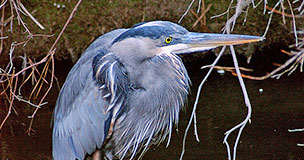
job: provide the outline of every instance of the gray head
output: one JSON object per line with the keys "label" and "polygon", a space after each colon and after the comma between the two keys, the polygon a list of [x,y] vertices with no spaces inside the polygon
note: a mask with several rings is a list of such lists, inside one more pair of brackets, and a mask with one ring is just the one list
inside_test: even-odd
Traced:
{"label": "gray head", "polygon": [[[165,21],[154,21],[150,22],[142,23],[136,25],[132,28],[122,34],[114,40],[112,44],[113,48],[117,48],[114,46],[124,47],[125,49],[130,47],[143,49],[145,51],[152,48],[151,55],[143,55],[143,57],[152,57],[158,54],[165,52],[171,52],[177,54],[182,54],[187,53],[198,52],[208,50],[219,46],[240,44],[254,42],[262,40],[262,38],[257,36],[237,35],[229,35],[209,33],[204,33],[190,32],[183,27],[177,24],[171,22]],[[140,58],[140,55],[135,56]],[[136,42],[142,42],[140,43],[134,43]]]}

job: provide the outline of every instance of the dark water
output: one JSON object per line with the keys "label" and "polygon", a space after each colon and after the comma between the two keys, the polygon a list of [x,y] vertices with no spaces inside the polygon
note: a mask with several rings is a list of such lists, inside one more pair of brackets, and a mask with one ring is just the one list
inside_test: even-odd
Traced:
{"label": "dark water", "polygon": [[[287,129],[300,128],[304,128],[304,73],[300,73],[298,70],[290,76],[283,76],[280,80],[272,79],[261,81],[245,80],[253,110],[251,123],[246,126],[242,135],[238,149],[237,156],[237,160],[245,160],[252,159],[259,160],[272,159],[293,160],[304,159],[304,147],[299,147],[295,145],[298,143],[304,143],[304,132],[289,133]],[[223,76],[214,71],[203,88],[197,111],[198,127],[200,142],[196,141],[193,135],[193,127],[191,128],[187,138],[186,152],[185,152],[184,160],[202,160],[227,159],[226,147],[223,143],[224,133],[244,119],[247,113],[240,87],[237,78],[226,72]],[[19,110],[19,116],[12,114],[10,120],[0,132],[0,160],[13,159],[51,159],[51,131],[50,124],[52,112],[59,91],[54,87],[48,98],[49,104],[40,109],[34,123],[33,127],[36,132],[30,136],[26,136],[25,132],[29,123],[28,115]],[[148,160],[157,159],[175,160],[179,158],[181,152],[183,135],[191,113],[197,87],[204,76],[206,72],[199,69],[201,65],[208,64],[206,59],[195,62],[187,63],[186,66],[193,84],[192,89],[192,93],[189,98],[189,104],[186,110],[180,114],[180,118],[179,131],[173,133],[170,145],[167,149],[164,143],[156,147],[151,147],[143,158]],[[62,84],[69,70],[65,63],[58,63],[56,73],[60,83]],[[232,134],[229,141],[232,145],[236,134]],[[264,89],[261,94],[258,89]],[[1,115],[6,115],[1,109]]]}

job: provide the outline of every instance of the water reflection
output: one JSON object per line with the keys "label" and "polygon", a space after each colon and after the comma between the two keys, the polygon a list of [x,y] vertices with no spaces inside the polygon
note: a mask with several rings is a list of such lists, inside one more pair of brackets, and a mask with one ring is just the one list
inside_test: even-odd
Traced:
{"label": "water reflection", "polygon": [[[304,128],[304,74],[298,71],[290,76],[285,76],[278,80],[274,79],[269,79],[262,81],[245,80],[249,96],[252,104],[253,110],[251,121],[252,123],[246,126],[241,138],[237,153],[238,160],[259,159],[304,159],[304,147],[297,147],[297,143],[304,143],[304,132],[293,133],[289,133],[287,129],[294,128]],[[188,160],[195,159],[227,159],[227,155],[225,146],[222,142],[226,131],[242,121],[245,117],[247,113],[247,109],[244,103],[240,87],[237,78],[226,72],[224,75],[214,72],[205,84],[201,95],[197,112],[199,133],[201,142],[196,142],[193,134],[193,130],[188,134],[186,150],[184,159]],[[181,151],[182,136],[186,125],[189,118],[197,87],[203,78],[204,72],[188,66],[189,73],[193,83],[192,94],[189,101],[189,107],[186,114],[182,114],[179,128],[181,132],[173,136],[173,141],[166,150],[163,145],[148,153],[145,157],[148,159],[178,159]],[[232,134],[228,142],[232,145],[237,134]]]}
{"label": "water reflection", "polygon": [[[297,71],[289,77],[285,76],[278,80],[272,79],[261,81],[244,80],[246,85],[253,109],[251,123],[246,126],[242,135],[237,154],[238,160],[244,160],[253,159],[257,160],[274,159],[304,159],[304,148],[295,146],[298,143],[304,143],[304,132],[289,133],[287,129],[304,127],[304,74]],[[227,159],[226,147],[223,143],[224,133],[229,129],[243,120],[247,113],[240,87],[237,78],[226,72],[223,76],[214,71],[204,86],[199,102],[197,110],[198,130],[201,143],[197,142],[193,134],[193,127],[191,128],[187,138],[186,151],[184,160],[204,160]],[[14,122],[12,127],[15,134],[11,134],[9,127],[5,127],[0,134],[0,159],[51,159],[51,129],[50,127],[51,115],[58,93],[58,89],[53,89],[51,94],[48,97],[49,104],[40,110],[38,115],[35,120],[34,124],[35,134],[29,137],[25,133],[27,127],[20,124],[22,123],[28,124],[28,119],[26,114],[11,118]],[[173,133],[170,145],[167,149],[164,143],[157,147],[152,147],[142,159],[149,160],[161,159],[170,160],[175,160],[179,158],[181,152],[183,135],[189,119],[197,87],[204,76],[205,72],[200,70],[201,62],[198,64],[186,64],[193,85],[192,89],[192,93],[189,98],[189,105],[185,112],[181,113],[178,131]],[[69,70],[58,69],[56,74],[62,84]],[[229,140],[231,145],[233,142],[236,134],[232,134]],[[59,63],[56,68],[61,68]],[[263,88],[263,92],[259,91]],[[14,121],[18,118],[18,122]]]}

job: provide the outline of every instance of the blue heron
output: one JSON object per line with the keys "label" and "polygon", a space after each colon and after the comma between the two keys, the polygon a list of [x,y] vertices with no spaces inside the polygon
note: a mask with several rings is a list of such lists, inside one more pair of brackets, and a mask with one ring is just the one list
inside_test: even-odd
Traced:
{"label": "blue heron", "polygon": [[166,21],[152,21],[150,22],[140,23],[128,29],[118,29],[101,36],[90,45],[70,71],[60,92],[54,112],[53,141],[53,158],[65,160],[83,159],[87,154],[91,154],[97,149],[101,149],[103,156],[107,159],[141,158],[150,146],[158,144],[166,139],[169,144],[173,126],[178,123],[180,111],[185,105],[189,91],[190,81],[186,69],[178,55],[188,53],[205,51],[219,46],[240,44],[260,41],[262,37],[245,35],[231,35],[190,32],[178,24]]}

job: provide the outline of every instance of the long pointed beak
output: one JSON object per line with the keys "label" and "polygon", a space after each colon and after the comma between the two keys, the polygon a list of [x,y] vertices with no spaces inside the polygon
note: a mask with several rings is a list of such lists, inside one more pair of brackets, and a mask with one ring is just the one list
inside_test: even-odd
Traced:
{"label": "long pointed beak", "polygon": [[182,46],[177,47],[176,50],[172,51],[176,54],[182,54],[196,52],[204,51],[215,48],[220,46],[231,45],[235,45],[249,43],[261,41],[264,39],[263,37],[247,35],[227,34],[223,34],[203,33],[190,32],[181,37],[181,42]]}

